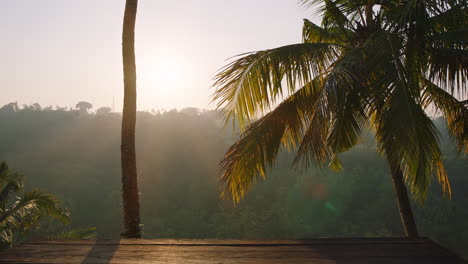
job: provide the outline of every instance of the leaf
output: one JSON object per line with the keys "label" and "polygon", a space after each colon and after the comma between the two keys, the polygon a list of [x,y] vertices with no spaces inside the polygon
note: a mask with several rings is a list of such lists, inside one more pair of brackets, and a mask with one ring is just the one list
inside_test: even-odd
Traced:
{"label": "leaf", "polygon": [[63,231],[57,234],[52,235],[47,237],[47,239],[94,239],[96,236],[96,228],[94,227],[89,227],[91,228],[77,229],[71,229]]}
{"label": "leaf", "polygon": [[343,168],[342,164],[339,158],[335,155],[332,159],[328,166],[330,169],[336,172],[340,172],[344,169]]}
{"label": "leaf", "polygon": [[[245,120],[250,121],[257,115],[269,110],[277,99],[286,94],[294,92],[297,86],[301,87],[320,75],[327,70],[332,61],[336,59],[338,55],[339,45],[327,43],[303,43],[257,52],[249,53],[227,65],[216,75],[214,85],[219,87],[215,92],[213,100],[217,102],[218,106],[225,114],[227,120],[235,116],[240,122],[241,126],[245,126]],[[287,89],[282,88],[284,82]]]}
{"label": "leaf", "polygon": [[224,171],[221,181],[225,186],[222,196],[225,198],[231,198],[236,204],[245,195],[251,184],[255,182],[258,177],[265,178],[267,168],[272,166],[282,145],[288,148],[294,147],[301,139],[305,125],[309,122],[308,119],[316,109],[315,106],[323,88],[320,83],[320,79],[316,79],[295,93],[282,103],[275,109],[250,125],[246,129],[242,134],[239,140],[228,149],[220,165]]}

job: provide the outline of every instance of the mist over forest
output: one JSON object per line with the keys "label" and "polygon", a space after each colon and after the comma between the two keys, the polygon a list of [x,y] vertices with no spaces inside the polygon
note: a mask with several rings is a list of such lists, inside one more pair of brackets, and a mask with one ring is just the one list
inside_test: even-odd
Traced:
{"label": "mist over forest", "polygon": [[[267,239],[290,238],[404,236],[400,220],[387,164],[376,152],[373,136],[369,133],[358,146],[341,156],[344,168],[341,173],[313,167],[305,169],[291,167],[293,155],[283,151],[277,164],[265,181],[259,180],[253,189],[239,205],[233,206],[232,202],[220,200],[220,188],[218,180],[221,173],[218,164],[225,151],[238,136],[231,127],[224,127],[216,112],[189,108],[178,111],[139,112],[137,118],[137,153],[143,233],[144,238],[204,238]],[[121,227],[120,114],[111,112],[109,107],[93,111],[84,104],[79,110],[56,107],[44,108],[37,104],[20,107],[13,103],[0,108],[0,159],[8,162],[11,168],[22,173],[25,178],[26,189],[38,188],[57,195],[71,211],[73,227],[80,228],[96,226],[98,238],[117,238]],[[468,180],[468,158],[458,154],[446,131],[444,120],[439,118],[434,121],[439,130],[444,159],[453,190],[452,201],[442,197],[440,187],[434,183],[424,205],[414,203],[415,217],[422,236],[428,237],[466,257],[468,245]],[[59,227],[51,220],[46,220],[37,232],[43,234],[55,232]]]}

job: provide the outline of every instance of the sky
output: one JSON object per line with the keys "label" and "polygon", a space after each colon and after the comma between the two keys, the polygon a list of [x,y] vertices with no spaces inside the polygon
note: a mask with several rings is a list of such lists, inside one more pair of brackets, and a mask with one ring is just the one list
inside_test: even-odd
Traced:
{"label": "sky", "polygon": [[[245,52],[265,49],[300,42],[303,18],[314,20],[313,11],[299,6],[297,0],[185,0],[171,1],[139,0],[136,30],[136,50],[138,102],[138,110],[167,109],[193,107],[212,110],[217,105],[210,102],[213,92],[212,79],[218,69],[225,65],[231,57]],[[36,103],[46,106],[74,107],[78,101],[87,101],[93,104],[95,109],[104,106],[113,107],[119,113],[122,107],[123,89],[121,46],[121,32],[125,0],[3,0],[0,12],[0,53],[1,57],[0,68],[0,105],[17,101],[20,105]]]}

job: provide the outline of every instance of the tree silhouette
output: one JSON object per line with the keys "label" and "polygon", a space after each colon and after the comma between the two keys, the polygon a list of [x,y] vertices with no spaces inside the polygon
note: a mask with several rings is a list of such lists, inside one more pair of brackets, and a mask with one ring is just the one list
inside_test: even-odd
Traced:
{"label": "tree silhouette", "polygon": [[8,104],[7,104],[0,108],[0,111],[2,111],[15,112],[19,110],[18,104],[17,102],[13,102]]}
{"label": "tree silhouette", "polygon": [[112,112],[112,109],[109,107],[102,107],[98,109],[97,108],[96,113],[98,115],[107,115]]}
{"label": "tree silhouette", "polygon": [[90,103],[85,101],[81,101],[76,104],[76,108],[77,108],[82,112],[86,112],[87,114],[88,110],[92,109],[93,105]]}

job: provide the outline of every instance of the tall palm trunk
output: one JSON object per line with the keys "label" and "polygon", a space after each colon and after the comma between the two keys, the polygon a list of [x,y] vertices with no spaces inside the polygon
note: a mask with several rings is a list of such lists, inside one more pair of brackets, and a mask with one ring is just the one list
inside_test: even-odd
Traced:
{"label": "tall palm trunk", "polygon": [[396,196],[401,219],[404,229],[405,233],[408,238],[415,238],[419,237],[416,225],[412,211],[406,187],[403,178],[403,174],[401,168],[398,166],[394,166],[390,165],[391,169],[392,179]]}
{"label": "tall palm trunk", "polygon": [[373,2],[372,0],[368,0],[368,3],[365,8],[366,24],[367,27],[369,28],[373,28]]}
{"label": "tall palm trunk", "polygon": [[135,36],[135,28],[138,0],[126,0],[123,28],[122,41],[123,63],[124,85],[124,100],[121,136],[121,156],[122,178],[122,187],[124,218],[124,231],[121,235],[127,238],[141,238],[140,221],[140,214],[139,195],[137,179],[136,157],[135,144],[136,104],[137,97],[136,88],[136,70],[134,44]]}

